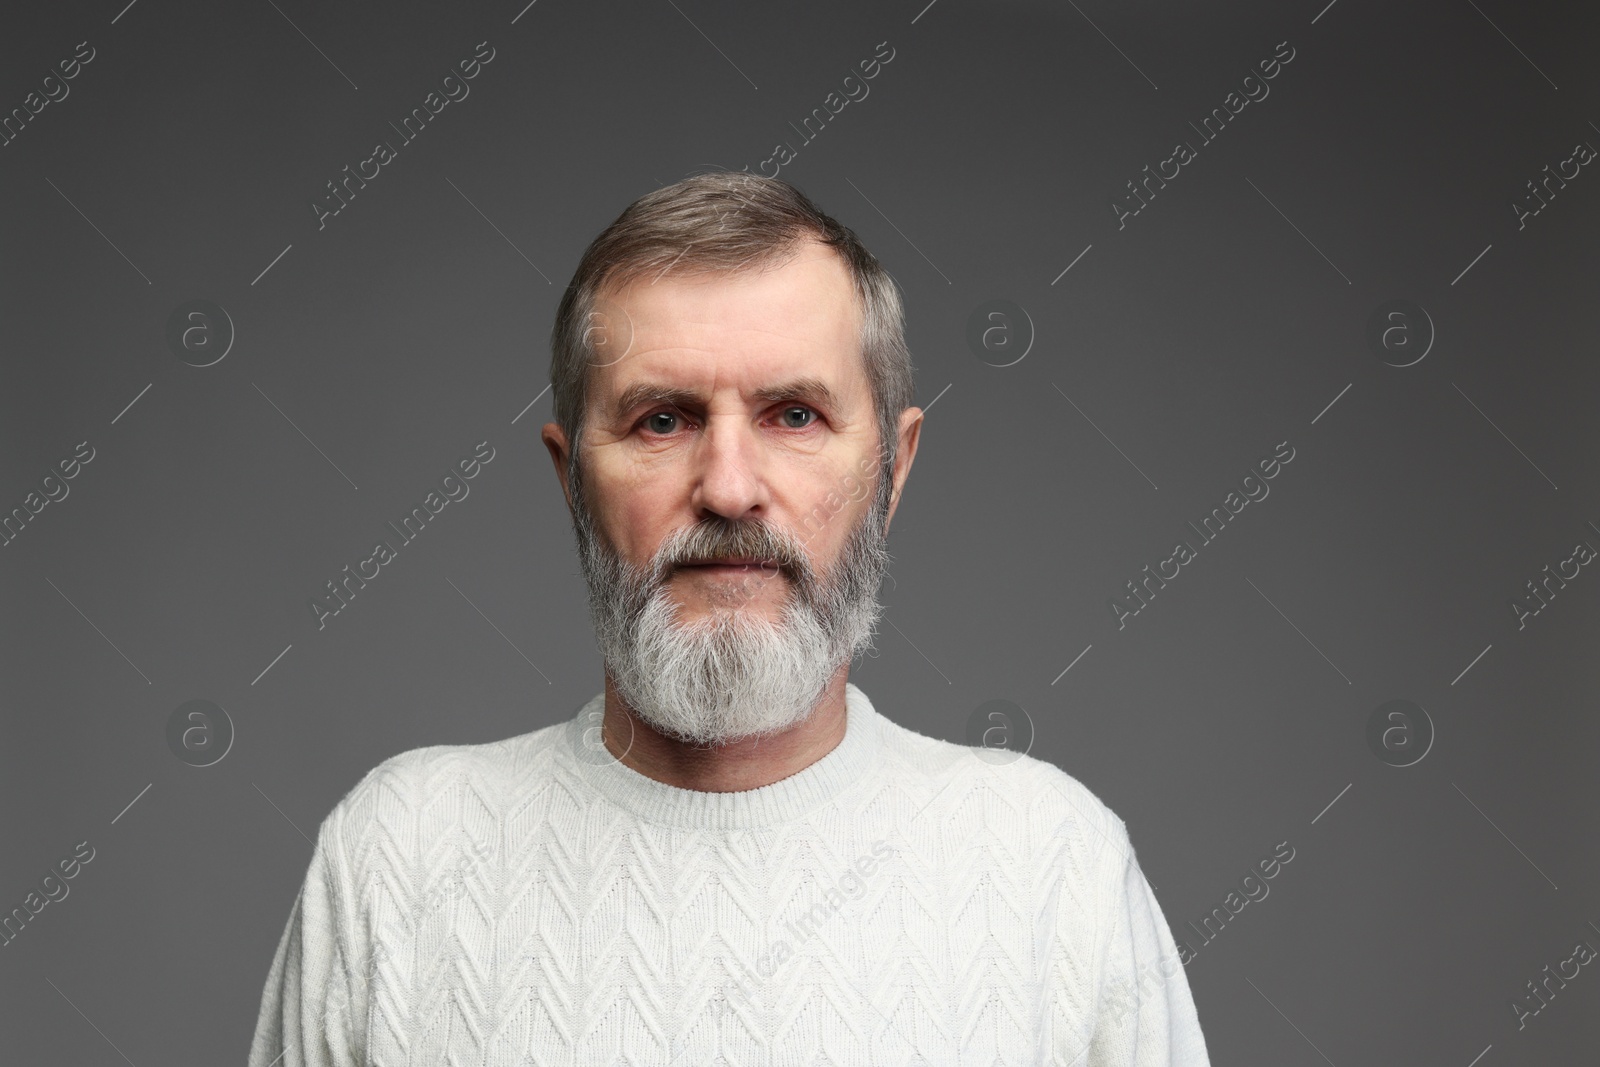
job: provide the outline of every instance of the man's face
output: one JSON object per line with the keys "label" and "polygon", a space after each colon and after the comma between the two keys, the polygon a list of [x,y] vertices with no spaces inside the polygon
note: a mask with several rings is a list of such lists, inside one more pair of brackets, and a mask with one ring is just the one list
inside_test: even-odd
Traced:
{"label": "man's face", "polygon": [[[600,642],[614,681],[638,712],[662,731],[709,744],[782,728],[807,714],[840,664],[865,645],[880,609],[874,596],[888,559],[883,540],[915,448],[920,411],[903,413],[898,461],[892,481],[884,468],[876,418],[859,348],[860,315],[845,266],[828,247],[811,242],[782,267],[755,273],[648,277],[605,297],[610,342],[626,336],[626,352],[591,369],[578,484],[568,487]],[[560,473],[570,452],[553,423],[544,434]]]}
{"label": "man's face", "polygon": [[[876,419],[859,349],[860,317],[844,265],[828,247],[812,243],[786,266],[763,273],[644,279],[610,298],[607,314],[631,325],[631,343],[625,357],[593,369],[582,453],[585,494],[600,532],[623,558],[641,567],[649,563],[669,533],[718,517],[732,523],[766,523],[800,539],[812,568],[826,568],[871,503],[862,487],[878,470]],[[719,607],[734,607],[775,619],[794,582],[789,567],[678,566],[666,577],[686,621]]]}

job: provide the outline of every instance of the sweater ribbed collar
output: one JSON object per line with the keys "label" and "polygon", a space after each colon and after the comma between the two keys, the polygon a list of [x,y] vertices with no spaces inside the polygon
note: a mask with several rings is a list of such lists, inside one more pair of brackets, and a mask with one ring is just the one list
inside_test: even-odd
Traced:
{"label": "sweater ribbed collar", "polygon": [[714,792],[687,789],[657,781],[610,757],[598,739],[605,706],[603,691],[584,705],[564,727],[560,759],[583,783],[645,821],[679,827],[712,830],[744,829],[775,825],[796,819],[829,801],[863,778],[867,770],[880,763],[883,721],[867,697],[852,683],[846,682],[846,730],[838,745],[818,760],[787,778],[753,790]]}

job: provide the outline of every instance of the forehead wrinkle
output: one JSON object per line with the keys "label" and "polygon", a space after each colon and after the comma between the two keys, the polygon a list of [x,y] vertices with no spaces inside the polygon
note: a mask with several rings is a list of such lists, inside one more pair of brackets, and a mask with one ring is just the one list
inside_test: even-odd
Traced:
{"label": "forehead wrinkle", "polygon": [[[837,409],[861,392],[853,370],[862,370],[861,309],[850,287],[827,286],[829,292],[796,302],[791,291],[773,296],[781,314],[751,315],[740,295],[725,301],[716,277],[673,278],[674,292],[623,284],[611,297],[628,305],[634,328],[634,361],[657,355],[665,363],[654,382],[648,377],[615,393],[601,410],[618,422],[645,400],[705,405],[710,398],[696,389],[673,386],[660,381],[698,360],[714,365],[726,361],[730,366],[713,366],[714,378],[745,373],[758,363],[763,374],[792,385],[803,377],[817,378],[817,370],[826,366],[846,375],[835,389],[810,391],[818,400]],[[751,399],[770,399],[781,391],[765,387],[749,394]],[[831,264],[832,250],[816,247],[814,256]],[[850,350],[843,363],[837,361],[841,345]],[[835,309],[845,312],[842,322],[833,319]]]}

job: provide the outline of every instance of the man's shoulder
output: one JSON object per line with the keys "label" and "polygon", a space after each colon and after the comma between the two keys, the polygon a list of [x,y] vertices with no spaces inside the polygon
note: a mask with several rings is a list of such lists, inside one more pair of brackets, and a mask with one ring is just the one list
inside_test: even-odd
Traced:
{"label": "man's shoulder", "polygon": [[1033,848],[1051,843],[1065,847],[1082,860],[1108,853],[1114,858],[1130,851],[1125,822],[1094,791],[1062,767],[1043,758],[1010,749],[968,746],[925,735],[891,722],[887,739],[887,763],[901,779],[915,782],[930,808],[942,809],[945,820],[982,820],[986,834],[1026,838]]}
{"label": "man's shoulder", "polygon": [[420,746],[392,755],[371,768],[337,802],[323,824],[336,827],[350,849],[378,823],[404,822],[429,816],[443,802],[497,814],[530,788],[550,781],[549,765],[566,723],[560,722],[522,734],[490,742]]}

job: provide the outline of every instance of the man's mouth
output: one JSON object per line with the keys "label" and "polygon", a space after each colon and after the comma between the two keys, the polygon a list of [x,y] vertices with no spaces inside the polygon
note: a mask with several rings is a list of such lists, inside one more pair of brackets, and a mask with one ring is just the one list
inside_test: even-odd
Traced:
{"label": "man's mouth", "polygon": [[754,557],[724,557],[720,558],[686,562],[680,565],[681,569],[709,572],[732,572],[776,569],[776,563],[772,560],[764,560]]}

